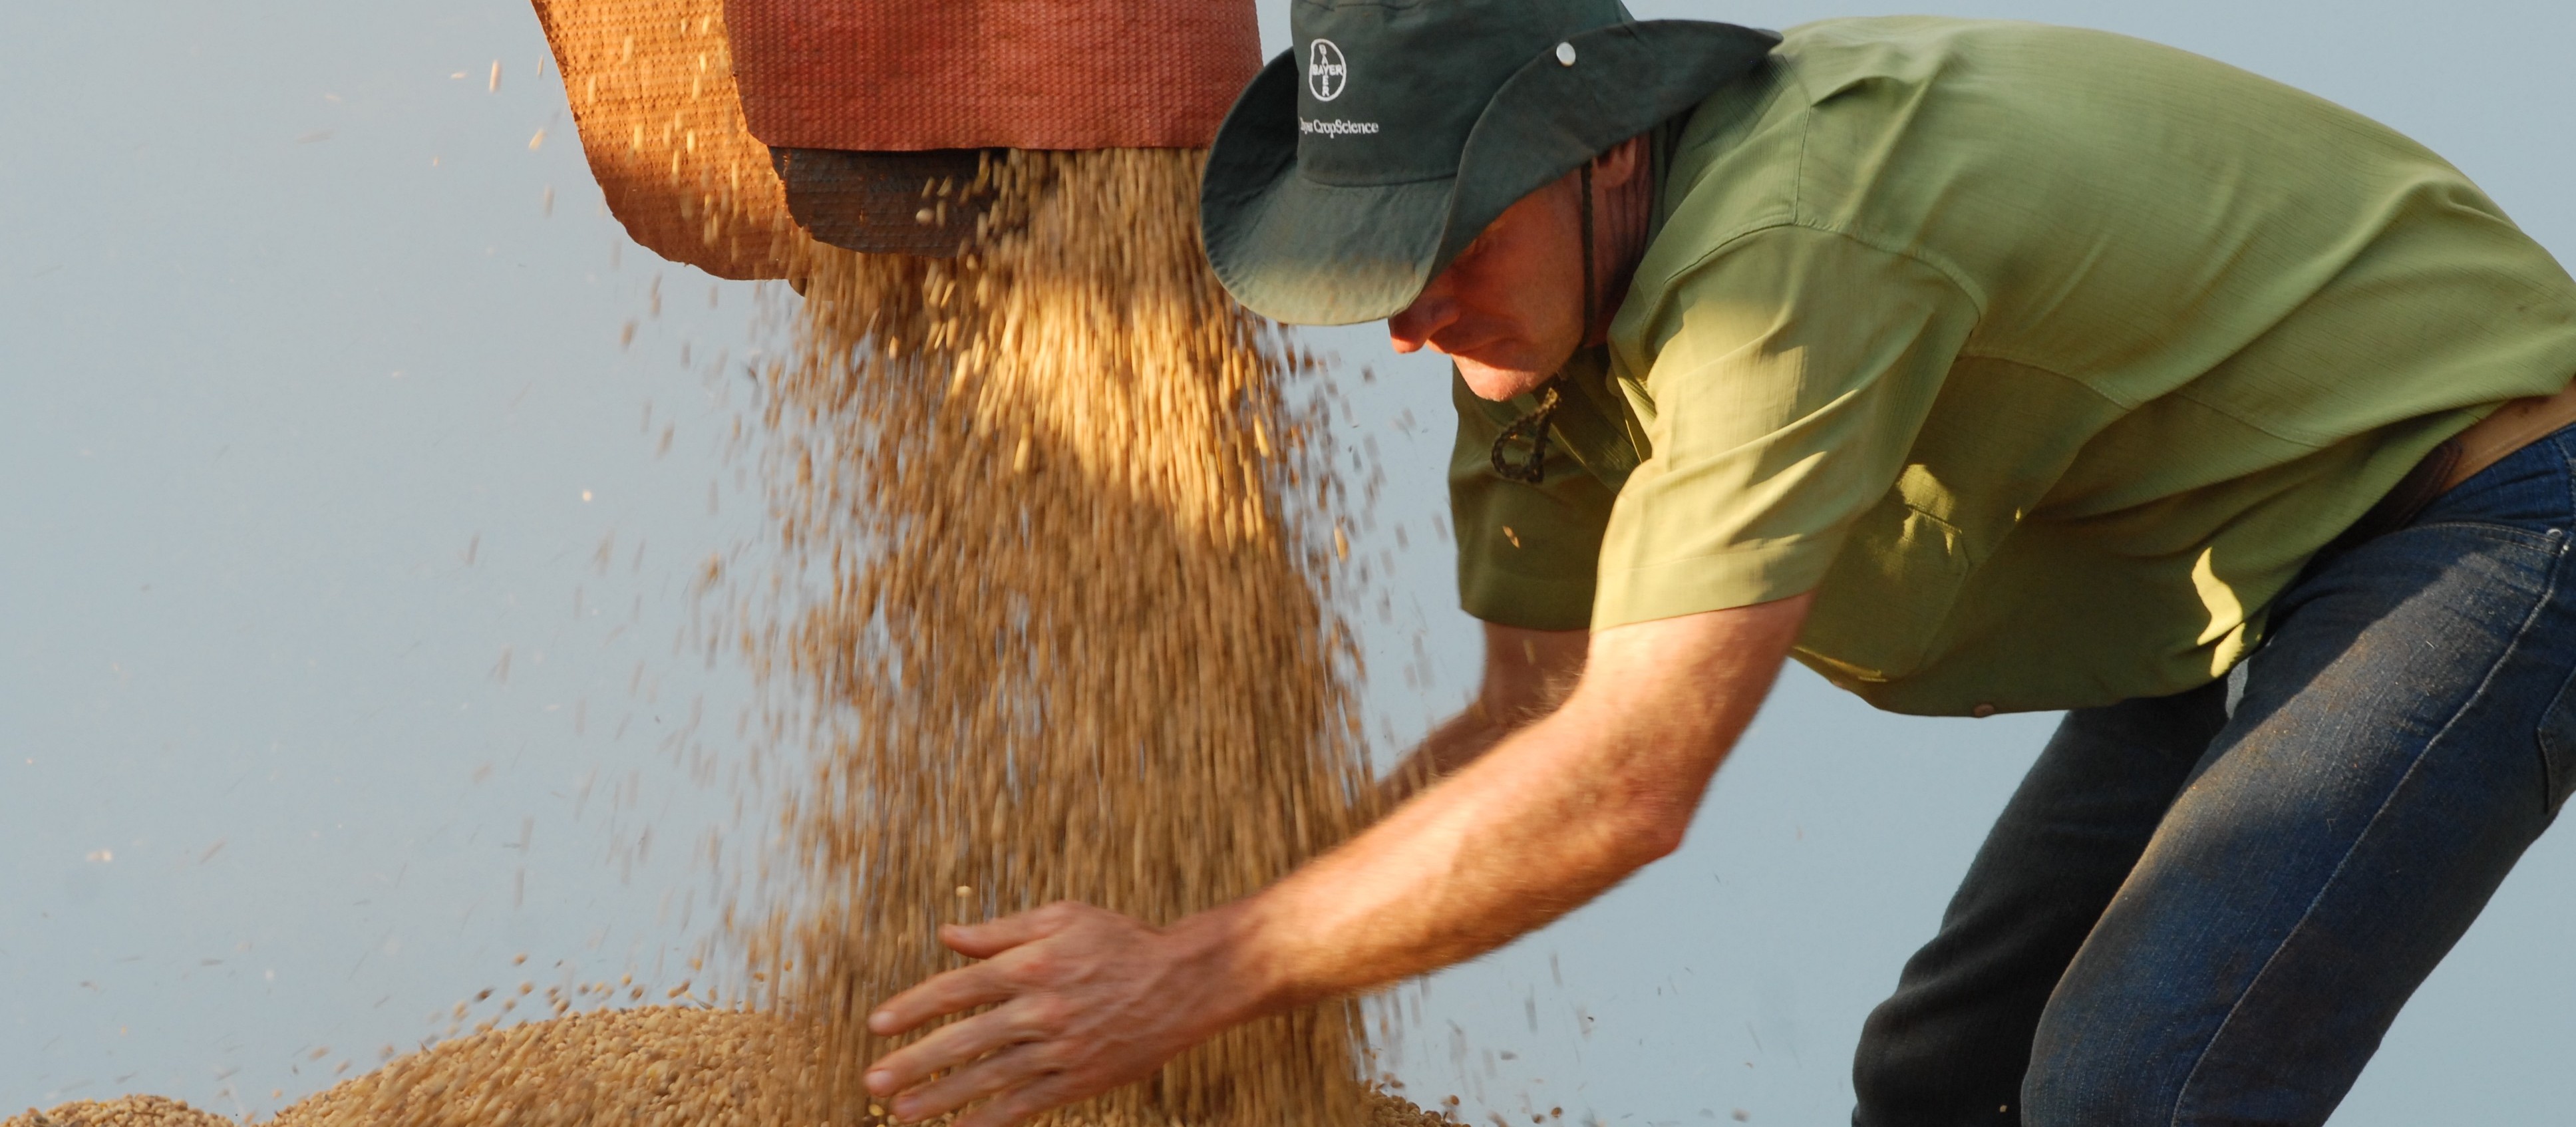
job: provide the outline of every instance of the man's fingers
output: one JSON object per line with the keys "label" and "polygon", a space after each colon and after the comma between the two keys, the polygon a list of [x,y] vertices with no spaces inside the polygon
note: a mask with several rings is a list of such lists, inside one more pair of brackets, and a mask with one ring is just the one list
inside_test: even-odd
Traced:
{"label": "man's fingers", "polygon": [[878,1060],[866,1071],[865,1082],[871,1092],[882,1097],[903,1092],[938,1072],[960,1068],[985,1054],[1026,1039],[1037,1033],[1028,1024],[1026,1005],[1009,1005],[938,1029],[918,1041]]}
{"label": "man's fingers", "polygon": [[[939,1016],[1007,999],[1012,992],[990,967],[978,966],[944,973],[890,999],[869,1016],[868,1030],[881,1036],[900,1034]],[[1106,914],[1076,903],[1060,902],[978,924],[942,926],[939,933],[942,943],[971,958],[990,959],[1009,950],[1062,931],[1089,914]]]}
{"label": "man's fingers", "polygon": [[1039,1078],[986,1102],[954,1120],[951,1127],[1013,1127],[1039,1113],[1096,1093],[1084,1090],[1083,1085],[1067,1073],[1042,1073]]}
{"label": "man's fingers", "polygon": [[920,1122],[1024,1084],[1043,1074],[1035,1044],[1018,1044],[954,1071],[895,1099],[891,1110],[901,1122]]}
{"label": "man's fingers", "polygon": [[971,925],[945,925],[938,930],[941,941],[953,950],[970,958],[989,959],[1002,952],[1062,930],[1081,916],[1085,910],[1083,906],[1069,902],[1060,902]]}
{"label": "man's fingers", "polygon": [[[1122,1014],[1136,1008],[1138,992],[1152,993],[1154,978],[1131,973],[1138,963],[1150,967],[1160,934],[1135,921],[1085,905],[1063,902],[981,924],[941,929],[943,943],[982,962],[931,979],[883,1003],[867,1022],[873,1033],[891,1035],[913,1030],[942,1015],[993,1004],[994,1010],[954,1024],[873,1063],[864,1078],[870,1092],[890,1099],[896,1118],[918,1122],[972,1107],[973,1125],[1011,1127],[1039,1112],[1105,1090],[1108,1079],[1148,1072],[1162,1060],[1114,1059],[1076,1069],[1085,1079],[1071,1078],[1067,1062],[1099,1055],[1099,1033],[1077,1034],[1067,1024],[1096,1009]],[[1139,1058],[1154,1051],[1112,1034],[1110,1056]]]}
{"label": "man's fingers", "polygon": [[1013,991],[987,963],[939,974],[888,1000],[871,1014],[866,1024],[871,1033],[881,1036],[898,1035],[936,1018],[1008,999]]}

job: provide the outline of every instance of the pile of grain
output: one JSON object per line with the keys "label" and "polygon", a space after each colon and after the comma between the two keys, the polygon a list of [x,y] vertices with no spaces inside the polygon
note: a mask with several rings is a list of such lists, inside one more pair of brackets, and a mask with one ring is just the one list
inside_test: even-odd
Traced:
{"label": "pile of grain", "polygon": [[[586,1014],[479,1034],[401,1060],[298,1103],[268,1122],[270,1127],[381,1127],[398,1124],[438,1127],[760,1127],[786,1122],[781,1109],[802,1097],[779,1080],[815,1064],[815,1046],[764,1014],[740,1011],[653,1007]],[[0,1127],[235,1127],[230,1120],[163,1097],[130,1096],[108,1101],[77,1101],[0,1120]],[[1372,1094],[1356,1127],[1453,1127],[1400,1099]],[[847,1122],[882,1125],[883,1117],[862,1112]]]}
{"label": "pile of grain", "polygon": [[72,1101],[41,1112],[33,1108],[0,1122],[0,1127],[232,1127],[230,1121],[174,1100],[149,1095],[122,1097],[105,1101]]}
{"label": "pile of grain", "polygon": [[637,1127],[768,1127],[789,1122],[786,1111],[801,1102],[797,1078],[815,1074],[815,1047],[793,1028],[755,1012],[650,1007],[593,1013],[491,1031],[433,1047],[288,1107],[273,1122],[279,1127],[575,1127],[628,1123]]}

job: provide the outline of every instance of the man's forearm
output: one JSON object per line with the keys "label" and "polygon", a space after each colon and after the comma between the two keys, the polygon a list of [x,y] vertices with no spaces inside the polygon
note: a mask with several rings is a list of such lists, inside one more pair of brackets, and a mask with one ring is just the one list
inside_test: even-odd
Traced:
{"label": "man's forearm", "polygon": [[1584,666],[1588,631],[1543,631],[1490,624],[1484,626],[1483,669],[1477,695],[1467,708],[1431,731],[1381,784],[1381,798],[1389,809],[1476,760],[1511,734],[1552,712],[1570,693]]}
{"label": "man's forearm", "polygon": [[1175,924],[1174,929],[1222,951],[1242,981],[1238,1004],[1245,1016],[1365,989],[1473,957],[1551,921],[1677,847],[1711,775],[1757,709],[1803,619],[1805,598],[1624,628],[1597,636],[1590,670],[1570,700],[1553,714],[1511,735],[1479,760],[1330,854],[1253,898]]}
{"label": "man's forearm", "polygon": [[1528,721],[1492,708],[1482,697],[1429,733],[1380,785],[1380,798],[1390,810],[1487,753]]}
{"label": "man's forearm", "polygon": [[1210,928],[1206,938],[1233,950],[1255,1012],[1291,1007],[1328,996],[1359,991],[1474,957],[1544,924],[1596,895],[1668,850],[1661,832],[1627,788],[1583,771],[1587,738],[1580,714],[1563,711],[1513,734],[1482,759],[1398,809],[1364,834],[1262,894],[1181,925]]}

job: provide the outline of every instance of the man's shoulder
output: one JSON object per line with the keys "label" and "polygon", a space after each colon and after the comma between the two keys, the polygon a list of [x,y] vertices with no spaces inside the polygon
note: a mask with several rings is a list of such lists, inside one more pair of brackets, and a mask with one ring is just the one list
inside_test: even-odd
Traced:
{"label": "man's shoulder", "polygon": [[1819,103],[1870,79],[1887,80],[1900,85],[1926,85],[1960,76],[2030,81],[2026,92],[2036,99],[2050,96],[2050,76],[2086,76],[2098,80],[2105,72],[2149,80],[2167,70],[2233,70],[2222,63],[2175,48],[2109,31],[2023,21],[1926,16],[1832,18],[1788,28],[1773,57],[1797,79],[1810,98]]}
{"label": "man's shoulder", "polygon": [[[1820,118],[1827,133],[1853,144],[1847,134],[1891,133],[1909,127],[1908,107],[1920,100],[1921,92],[1995,59],[2045,54],[2054,48],[2045,40],[2119,40],[2117,36],[2026,23],[1941,17],[1907,16],[1833,19],[1791,27],[1768,63],[1695,105],[1674,137],[1664,182],[1667,217],[1690,220],[1661,230],[1658,237],[1713,244],[1765,227],[1799,222],[1816,211],[1818,186],[1804,183]],[[2030,97],[2040,99],[2042,84],[2032,83]]]}
{"label": "man's shoulder", "polygon": [[2310,193],[2338,154],[2419,172],[2439,164],[2428,152],[2346,110],[2215,60],[2114,33],[2033,23],[1937,17],[1873,17],[1829,20],[1791,28],[1767,65],[1701,102],[1674,137],[1663,183],[1665,226],[1657,233],[1656,261],[1694,261],[1745,235],[1773,227],[1804,226],[1936,258],[1993,258],[2027,242],[2032,214],[2110,223],[2122,216],[2094,214],[2129,196],[2196,207],[2209,177],[2260,175],[2267,190],[2288,195]]}

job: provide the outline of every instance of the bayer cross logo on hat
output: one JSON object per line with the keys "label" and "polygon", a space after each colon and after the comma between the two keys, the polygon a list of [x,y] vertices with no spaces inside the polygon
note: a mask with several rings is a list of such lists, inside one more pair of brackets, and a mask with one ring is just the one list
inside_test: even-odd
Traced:
{"label": "bayer cross logo on hat", "polygon": [[1341,50],[1330,40],[1318,38],[1312,41],[1308,71],[1309,90],[1318,101],[1331,101],[1338,97],[1347,86],[1347,65]]}

